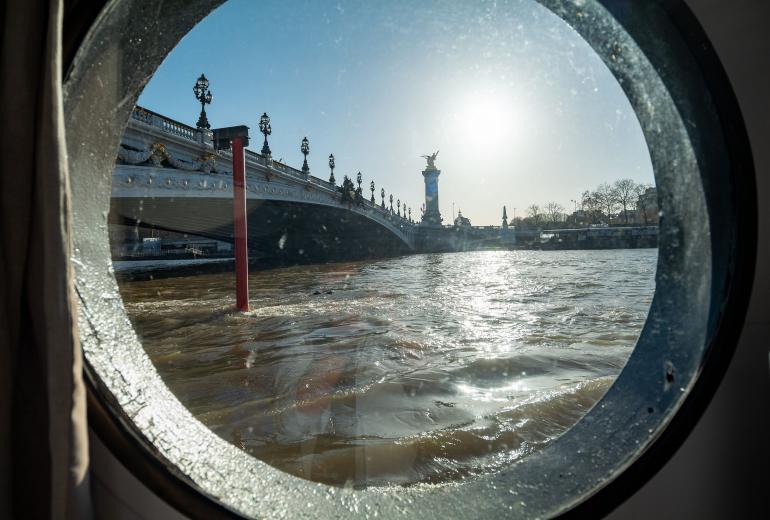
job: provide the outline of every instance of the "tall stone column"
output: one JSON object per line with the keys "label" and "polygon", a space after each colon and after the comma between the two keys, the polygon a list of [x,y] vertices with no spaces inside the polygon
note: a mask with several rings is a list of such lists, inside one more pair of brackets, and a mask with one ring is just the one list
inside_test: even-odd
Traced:
{"label": "tall stone column", "polygon": [[428,166],[422,173],[425,184],[425,212],[422,218],[422,224],[432,226],[440,226],[443,220],[440,213],[439,208],[438,178],[441,171],[433,167]]}

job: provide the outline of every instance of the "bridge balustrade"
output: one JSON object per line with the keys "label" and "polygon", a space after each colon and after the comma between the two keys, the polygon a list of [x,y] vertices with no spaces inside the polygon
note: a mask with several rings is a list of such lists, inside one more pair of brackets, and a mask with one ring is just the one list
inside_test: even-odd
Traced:
{"label": "bridge balustrade", "polygon": [[164,130],[170,133],[193,140],[195,140],[196,130],[170,120],[165,119],[162,122]]}
{"label": "bridge balustrade", "polygon": [[141,107],[135,107],[132,113],[132,118],[143,123],[160,128],[165,132],[194,141],[199,141],[200,130],[194,128]]}
{"label": "bridge balustrade", "polygon": [[152,113],[138,107],[132,111],[132,117],[135,119],[144,123],[152,125],[153,123],[153,117]]}

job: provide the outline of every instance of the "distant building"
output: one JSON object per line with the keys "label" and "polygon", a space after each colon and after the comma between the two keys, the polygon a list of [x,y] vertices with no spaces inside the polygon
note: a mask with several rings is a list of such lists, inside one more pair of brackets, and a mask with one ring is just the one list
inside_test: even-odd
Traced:
{"label": "distant building", "polygon": [[470,219],[463,217],[461,210],[458,210],[458,214],[454,221],[454,226],[458,228],[463,228],[472,226]]}
{"label": "distant building", "polygon": [[578,209],[571,214],[566,217],[565,222],[568,226],[581,226],[589,224],[589,217],[586,211],[582,209]]}

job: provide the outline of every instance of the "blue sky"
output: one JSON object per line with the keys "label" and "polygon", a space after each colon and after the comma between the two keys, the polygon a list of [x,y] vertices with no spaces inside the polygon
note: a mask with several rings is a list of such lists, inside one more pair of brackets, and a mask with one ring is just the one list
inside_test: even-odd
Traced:
{"label": "blue sky", "polygon": [[140,105],[194,126],[200,111],[191,87],[202,72],[209,78],[215,101],[206,108],[212,127],[245,124],[251,128],[252,149],[261,149],[258,119],[265,110],[272,118],[271,148],[273,156],[297,167],[301,166],[300,141],[306,135],[310,141],[309,162],[313,175],[328,178],[328,154],[335,153],[337,179],[362,171],[366,186],[371,180],[410,205],[416,215],[424,196],[421,155],[440,150],[436,165],[443,171],[439,181],[440,209],[447,223],[452,217],[452,203],[477,225],[499,224],[503,205],[520,216],[529,204],[556,201],[570,209],[583,190],[624,177],[653,184],[652,168],[640,127],[619,85],[589,46],[561,20],[532,0],[469,2],[457,0],[367,2],[230,0],[197,25],[164,61],[139,99]]}

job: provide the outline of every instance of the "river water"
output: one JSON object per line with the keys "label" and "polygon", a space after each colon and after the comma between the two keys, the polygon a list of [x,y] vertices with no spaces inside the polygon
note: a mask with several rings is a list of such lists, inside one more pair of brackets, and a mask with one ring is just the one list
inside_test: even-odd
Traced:
{"label": "river water", "polygon": [[234,277],[232,273],[120,283],[125,305],[151,359],[172,391],[198,418],[220,436],[274,466],[310,480],[358,486],[447,481],[500,468],[547,445],[577,421],[604,394],[626,362],[645,320],[653,294],[657,249],[593,251],[497,251],[419,255],[384,260],[275,269],[250,274],[251,313],[234,314]]}

